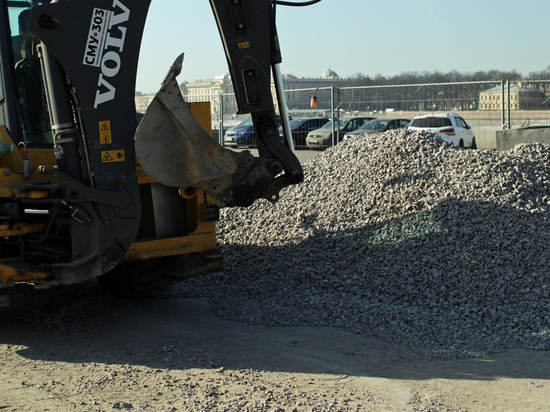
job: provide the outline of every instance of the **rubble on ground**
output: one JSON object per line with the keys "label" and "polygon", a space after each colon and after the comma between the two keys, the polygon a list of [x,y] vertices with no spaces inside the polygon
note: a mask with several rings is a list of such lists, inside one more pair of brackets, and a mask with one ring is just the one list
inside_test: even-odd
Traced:
{"label": "rubble on ground", "polygon": [[313,158],[304,167],[305,183],[284,190],[278,203],[258,202],[249,208],[224,209],[218,228],[220,245],[225,255],[225,271],[180,284],[171,293],[176,295],[207,296],[218,313],[226,318],[254,324],[296,326],[333,326],[366,335],[428,348],[434,356],[447,358],[489,353],[513,347],[550,350],[550,224],[548,220],[550,199],[550,146],[538,143],[524,143],[507,152],[460,150],[428,133],[399,130],[368,135],[345,141]]}

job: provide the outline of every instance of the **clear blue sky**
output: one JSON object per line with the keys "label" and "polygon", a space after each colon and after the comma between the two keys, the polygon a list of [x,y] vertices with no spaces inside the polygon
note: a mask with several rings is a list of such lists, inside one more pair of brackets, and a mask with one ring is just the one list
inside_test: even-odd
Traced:
{"label": "clear blue sky", "polygon": [[[324,0],[310,7],[289,7],[277,6],[277,25],[283,56],[282,73],[300,76],[318,76],[330,68],[343,77],[361,73],[372,76],[378,74],[390,76],[404,72],[441,71],[474,72],[492,70],[514,70],[523,74],[546,69],[550,64],[550,25],[548,19],[550,8],[550,0],[480,0],[443,1],[439,0]],[[199,79],[210,79],[227,71],[225,56],[208,0],[153,0],[145,30],[138,72],[137,90],[146,93],[156,93],[167,70],[179,53],[185,52],[183,69],[178,81],[193,81]]]}

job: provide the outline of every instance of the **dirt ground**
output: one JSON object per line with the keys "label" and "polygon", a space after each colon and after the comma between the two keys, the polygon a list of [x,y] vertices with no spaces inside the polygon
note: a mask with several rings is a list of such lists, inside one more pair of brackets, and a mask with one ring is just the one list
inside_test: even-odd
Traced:
{"label": "dirt ground", "polygon": [[253,326],[227,321],[215,316],[204,299],[163,298],[131,301],[107,296],[93,283],[42,291],[28,291],[12,297],[12,305],[0,309],[0,411],[98,411],[121,410],[158,411],[529,411],[548,411],[550,403],[550,353],[518,350],[473,359],[448,361],[432,360],[422,348],[410,348],[367,338],[330,328],[293,328]]}

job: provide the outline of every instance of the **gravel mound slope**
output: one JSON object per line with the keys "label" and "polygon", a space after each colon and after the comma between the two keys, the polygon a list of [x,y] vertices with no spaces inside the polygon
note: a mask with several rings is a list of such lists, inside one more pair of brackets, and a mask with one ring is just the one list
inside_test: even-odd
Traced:
{"label": "gravel mound slope", "polygon": [[219,227],[219,242],[225,254],[226,270],[175,286],[171,294],[209,297],[218,313],[226,318],[255,324],[333,326],[374,337],[428,348],[434,357],[450,358],[489,353],[513,347],[550,350],[550,225],[548,220],[550,197],[550,147],[540,143],[525,143],[508,152],[459,150],[430,134],[402,130],[365,136],[346,141],[316,156],[304,168],[306,179],[303,184],[284,190],[276,206],[262,200],[247,209],[224,209]]}

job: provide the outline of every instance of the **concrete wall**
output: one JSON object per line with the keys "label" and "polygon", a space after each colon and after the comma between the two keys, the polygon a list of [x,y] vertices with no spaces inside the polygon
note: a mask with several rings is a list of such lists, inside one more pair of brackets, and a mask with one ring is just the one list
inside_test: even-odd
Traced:
{"label": "concrete wall", "polygon": [[519,143],[530,141],[540,142],[550,145],[550,127],[542,127],[540,128],[530,128],[506,130],[501,130],[496,132],[496,149],[503,151],[509,150]]}
{"label": "concrete wall", "polygon": [[476,138],[476,144],[478,149],[485,150],[492,150],[497,147],[496,140],[496,136],[497,130],[494,128],[479,128],[473,127],[473,131]]}

